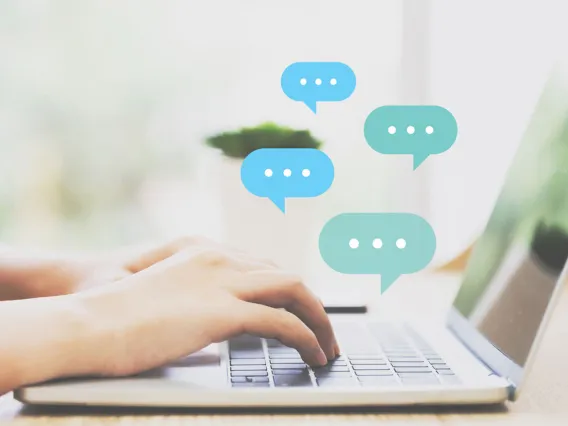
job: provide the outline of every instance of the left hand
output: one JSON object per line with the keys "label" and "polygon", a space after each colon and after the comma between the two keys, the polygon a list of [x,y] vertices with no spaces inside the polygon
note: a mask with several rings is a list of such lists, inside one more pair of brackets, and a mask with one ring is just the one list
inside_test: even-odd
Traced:
{"label": "left hand", "polygon": [[[0,299],[17,299],[56,296],[74,293],[99,285],[120,280],[145,269],[187,248],[198,245],[207,245],[215,249],[218,244],[205,238],[197,236],[179,238],[166,244],[143,248],[125,249],[102,255],[74,256],[52,256],[32,255],[11,250],[3,253],[0,259]],[[2,281],[10,284],[9,289],[2,285]]]}

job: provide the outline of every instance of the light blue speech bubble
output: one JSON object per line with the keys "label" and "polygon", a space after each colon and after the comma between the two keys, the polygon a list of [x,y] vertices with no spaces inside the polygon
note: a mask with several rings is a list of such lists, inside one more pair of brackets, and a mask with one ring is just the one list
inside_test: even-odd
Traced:
{"label": "light blue speech bubble", "polygon": [[316,110],[317,102],[333,102],[342,101],[348,98],[353,92],[356,86],[356,78],[352,69],[347,65],[340,62],[297,62],[288,66],[284,71],[281,78],[281,87],[285,94],[292,100],[302,102],[316,114]]}
{"label": "light blue speech bubble", "polygon": [[269,198],[281,211],[285,213],[285,198],[300,198],[315,197],[324,193],[332,184],[334,177],[334,167],[330,158],[320,150],[309,148],[264,148],[253,151],[245,158],[241,167],[241,180],[248,191],[254,195]]}
{"label": "light blue speech bubble", "polygon": [[381,106],[370,113],[365,122],[364,129],[364,134],[368,144],[376,151],[385,154],[413,154],[414,171],[429,155],[442,153],[450,148],[456,140],[458,130],[457,123],[453,115],[445,108],[431,105],[405,106]]}
{"label": "light blue speech bubble", "polygon": [[400,275],[418,272],[427,266],[433,258],[436,248],[436,237],[429,223],[421,217],[410,213],[343,213],[332,218],[324,225],[319,238],[319,247],[322,258],[330,267],[338,272],[346,274],[381,274],[381,289],[383,293],[397,280]]}

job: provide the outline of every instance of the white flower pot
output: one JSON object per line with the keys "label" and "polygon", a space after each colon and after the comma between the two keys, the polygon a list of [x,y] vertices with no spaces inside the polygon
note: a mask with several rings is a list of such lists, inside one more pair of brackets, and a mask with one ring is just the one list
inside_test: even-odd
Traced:
{"label": "white flower pot", "polygon": [[314,232],[313,225],[313,211],[310,207],[310,199],[286,199],[286,214],[282,213],[269,199],[255,196],[248,192],[242,183],[240,178],[241,160],[221,156],[213,162],[217,178],[218,194],[220,202],[223,231],[223,241],[230,245],[243,250],[255,256],[272,259],[279,266],[292,272],[300,274],[304,274],[308,266],[308,240]]}

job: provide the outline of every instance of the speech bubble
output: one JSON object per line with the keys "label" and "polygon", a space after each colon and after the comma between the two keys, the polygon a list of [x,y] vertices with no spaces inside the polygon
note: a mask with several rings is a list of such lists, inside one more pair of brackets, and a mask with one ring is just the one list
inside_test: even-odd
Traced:
{"label": "speech bubble", "polygon": [[352,69],[346,64],[339,62],[297,62],[288,66],[284,71],[281,77],[281,87],[285,94],[292,100],[302,102],[316,114],[317,102],[336,102],[346,100],[353,92],[356,85],[356,78]]}
{"label": "speech bubble", "polygon": [[439,154],[449,149],[455,142],[458,130],[455,118],[447,109],[439,106],[382,106],[371,112],[365,121],[364,130],[365,139],[372,149],[383,154],[413,154],[413,167],[414,171],[429,156],[433,154]]}
{"label": "speech bubble", "polygon": [[436,249],[436,239],[434,231],[427,221],[421,217],[410,213],[344,213],[330,219],[324,226],[319,237],[319,248],[322,259],[335,271],[345,274],[381,274],[381,292],[385,292],[401,275],[415,273],[425,268],[431,261]]}
{"label": "speech bubble", "polygon": [[281,211],[285,213],[285,198],[305,198],[319,196],[328,190],[334,180],[334,167],[330,158],[320,150],[309,148],[264,148],[253,151],[245,158],[241,167],[241,180],[248,191],[254,195],[269,198]]}

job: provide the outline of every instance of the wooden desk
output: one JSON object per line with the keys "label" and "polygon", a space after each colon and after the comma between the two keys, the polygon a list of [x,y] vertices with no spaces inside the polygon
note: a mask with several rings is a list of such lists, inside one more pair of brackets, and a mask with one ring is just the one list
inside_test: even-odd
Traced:
{"label": "wooden desk", "polygon": [[[186,424],[209,425],[225,424],[249,426],[259,424],[290,425],[369,425],[373,424],[390,425],[404,425],[412,423],[419,425],[486,425],[545,426],[568,425],[568,292],[564,291],[541,346],[538,357],[519,400],[504,406],[473,408],[421,408],[349,410],[340,409],[333,412],[320,410],[289,410],[277,412],[268,410],[228,411],[125,409],[44,408],[24,407],[8,395],[0,399],[0,423],[71,425],[112,424],[131,425],[154,424]],[[456,276],[436,275],[422,281],[411,279],[399,283],[374,305],[376,315],[389,317],[395,314],[405,317],[424,315],[433,316],[442,315],[454,296],[457,284]]]}

